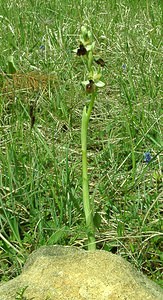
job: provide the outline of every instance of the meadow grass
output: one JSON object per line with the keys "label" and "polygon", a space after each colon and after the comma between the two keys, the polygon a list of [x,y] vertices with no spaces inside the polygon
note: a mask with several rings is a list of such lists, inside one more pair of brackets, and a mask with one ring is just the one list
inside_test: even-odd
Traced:
{"label": "meadow grass", "polygon": [[[1,260],[0,271],[1,280],[8,280],[19,274],[22,266],[28,254],[39,246],[55,244],[70,245],[86,248],[87,243],[82,198],[82,175],[80,130],[82,112],[86,97],[81,86],[84,76],[84,68],[80,59],[71,51],[79,46],[79,35],[81,26],[86,25],[93,32],[97,51],[106,63],[103,73],[105,88],[101,91],[90,120],[88,142],[88,154],[90,189],[91,198],[95,201],[95,210],[101,217],[96,233],[97,248],[120,254],[155,281],[161,285],[162,237],[161,217],[162,209],[162,124],[162,69],[161,62],[162,6],[160,1],[147,0],[141,1],[117,0],[107,1],[48,1],[25,1],[7,0],[1,3],[0,22],[1,52],[0,59],[1,69],[0,84],[1,88],[0,99],[0,251]],[[7,77],[8,67],[6,58],[12,54],[20,76],[12,78]],[[150,152],[151,159],[149,163],[144,161],[145,152]]]}

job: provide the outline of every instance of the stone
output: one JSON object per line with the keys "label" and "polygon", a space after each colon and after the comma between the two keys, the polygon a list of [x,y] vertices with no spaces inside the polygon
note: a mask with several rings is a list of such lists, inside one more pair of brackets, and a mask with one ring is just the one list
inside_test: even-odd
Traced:
{"label": "stone", "polygon": [[[102,250],[98,250],[93,252],[78,249],[74,247],[56,246],[43,246],[31,254],[27,260],[21,274],[17,277],[4,284],[0,285],[0,300],[13,300],[17,299],[28,300],[163,300],[163,290],[155,283],[139,272],[128,262],[120,256]],[[24,288],[24,292],[20,293]]]}

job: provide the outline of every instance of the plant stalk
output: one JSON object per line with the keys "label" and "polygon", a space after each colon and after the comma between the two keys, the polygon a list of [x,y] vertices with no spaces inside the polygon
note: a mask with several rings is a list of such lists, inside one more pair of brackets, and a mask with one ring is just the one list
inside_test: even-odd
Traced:
{"label": "plant stalk", "polygon": [[82,175],[83,183],[82,181],[83,187],[83,200],[84,210],[86,222],[87,231],[88,239],[88,250],[92,250],[90,251],[96,250],[95,235],[95,231],[93,217],[93,207],[91,204],[89,194],[89,182],[88,178],[87,159],[87,138],[88,126],[92,109],[93,107],[96,95],[96,91],[95,93],[92,93],[90,102],[87,111],[86,106],[85,106],[83,110],[82,119],[81,135],[82,151]]}

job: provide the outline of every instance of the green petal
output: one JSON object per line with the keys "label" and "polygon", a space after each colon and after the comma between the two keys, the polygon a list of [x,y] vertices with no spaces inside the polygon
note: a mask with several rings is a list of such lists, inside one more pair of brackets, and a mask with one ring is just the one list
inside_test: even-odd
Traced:
{"label": "green petal", "polygon": [[96,86],[100,88],[104,87],[105,85],[105,83],[101,81],[99,81],[95,83]]}
{"label": "green petal", "polygon": [[87,86],[85,85],[89,84],[89,80],[85,81],[83,81],[81,82],[83,86]]}

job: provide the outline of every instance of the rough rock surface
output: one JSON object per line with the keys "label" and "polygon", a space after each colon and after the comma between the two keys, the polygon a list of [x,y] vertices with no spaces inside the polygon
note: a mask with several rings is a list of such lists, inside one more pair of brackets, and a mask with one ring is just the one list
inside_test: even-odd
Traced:
{"label": "rough rock surface", "polygon": [[[29,257],[25,265],[21,275],[0,286],[0,300],[13,300],[17,299],[30,300],[163,300],[163,293],[162,289],[139,272],[129,263],[119,256],[108,252],[96,250],[98,251],[92,252],[77,249],[72,247],[52,246],[44,246],[32,253]],[[26,287],[22,298],[18,297],[20,293],[21,289]]]}

